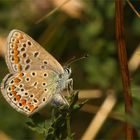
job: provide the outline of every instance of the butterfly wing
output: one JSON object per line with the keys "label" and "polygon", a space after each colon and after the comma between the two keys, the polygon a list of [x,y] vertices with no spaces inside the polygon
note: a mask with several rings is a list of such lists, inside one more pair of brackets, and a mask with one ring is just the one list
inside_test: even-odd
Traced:
{"label": "butterfly wing", "polygon": [[16,30],[12,30],[9,35],[7,41],[6,61],[10,72],[17,72],[31,70],[38,70],[51,69],[57,73],[59,74],[64,72],[63,68],[52,55],[51,55],[35,41],[33,39],[23,32],[15,29]]}
{"label": "butterfly wing", "polygon": [[29,116],[40,109],[41,108],[49,102],[53,97],[53,95],[56,95],[57,89],[57,84],[58,78],[59,80],[58,74],[51,70],[37,70],[31,71],[33,70],[29,71],[21,72],[19,73],[9,74],[4,78],[1,86],[1,90],[3,95],[10,105],[18,111]]}

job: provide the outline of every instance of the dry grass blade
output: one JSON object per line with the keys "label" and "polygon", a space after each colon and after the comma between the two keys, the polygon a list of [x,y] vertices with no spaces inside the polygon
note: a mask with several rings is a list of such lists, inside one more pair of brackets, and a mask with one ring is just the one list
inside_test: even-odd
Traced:
{"label": "dry grass blade", "polygon": [[66,0],[64,1],[58,6],[46,15],[44,16],[35,23],[37,24],[44,20],[55,12],[63,6],[68,2],[71,0]]}
{"label": "dry grass blade", "polygon": [[[78,18],[82,16],[81,14],[81,10],[85,9],[84,8],[84,5],[82,1],[80,0],[69,0],[69,2],[64,5],[63,4],[63,8],[61,5],[61,10],[65,12],[67,14],[72,17]],[[58,6],[66,0],[52,0],[52,1],[55,7],[56,6],[57,7]]]}
{"label": "dry grass blade", "polygon": [[109,115],[116,102],[116,96],[115,98],[114,94],[110,93],[107,97],[102,105],[96,115],[93,119],[86,131],[82,138],[82,140],[91,140],[95,138],[101,127],[102,126]]}
{"label": "dry grass blade", "polygon": [[0,131],[0,140],[13,140],[8,136],[4,133],[5,132]]}
{"label": "dry grass blade", "polygon": [[130,1],[131,0],[127,0],[127,1],[129,5],[138,17],[140,18],[140,15],[135,8]]}
{"label": "dry grass blade", "polygon": [[135,71],[138,67],[140,64],[140,45],[139,45],[133,54],[130,60],[128,66],[129,64],[129,70],[131,71]]}

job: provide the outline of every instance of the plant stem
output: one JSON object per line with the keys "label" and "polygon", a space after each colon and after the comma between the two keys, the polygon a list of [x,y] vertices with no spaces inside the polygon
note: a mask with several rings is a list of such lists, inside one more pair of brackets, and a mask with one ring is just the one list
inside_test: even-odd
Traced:
{"label": "plant stem", "polygon": [[[132,96],[131,91],[130,80],[128,68],[127,57],[125,41],[124,36],[124,27],[123,10],[123,0],[116,0],[116,34],[117,44],[119,60],[120,63],[121,75],[123,87],[123,93],[125,105],[125,112],[127,116],[127,114],[131,115],[132,107]],[[131,125],[129,125],[126,121],[125,126],[125,134],[126,140],[132,140],[133,138],[133,131],[134,131]]]}
{"label": "plant stem", "polygon": [[70,115],[68,113],[66,119],[67,131],[67,140],[71,140],[71,133],[70,120]]}

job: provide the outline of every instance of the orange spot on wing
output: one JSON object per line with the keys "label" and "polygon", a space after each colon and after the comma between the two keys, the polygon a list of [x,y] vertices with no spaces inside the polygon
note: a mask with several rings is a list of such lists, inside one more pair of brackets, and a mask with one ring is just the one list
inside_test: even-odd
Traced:
{"label": "orange spot on wing", "polygon": [[19,43],[19,42],[18,38],[15,42],[15,43]]}
{"label": "orange spot on wing", "polygon": [[26,105],[26,101],[27,100],[23,99],[21,101],[22,106],[25,106]]}
{"label": "orange spot on wing", "polygon": [[14,56],[14,62],[16,65],[19,61],[19,58],[16,56]]}
{"label": "orange spot on wing", "polygon": [[18,64],[17,63],[19,62],[18,53],[19,53],[17,49],[18,49],[18,45],[15,43],[13,47],[14,47],[14,63]]}
{"label": "orange spot on wing", "polygon": [[34,109],[34,105],[30,105],[29,108],[30,111],[32,112]]}
{"label": "orange spot on wing", "polygon": [[18,38],[20,39],[18,40],[23,39],[23,36],[21,34],[20,34]]}
{"label": "orange spot on wing", "polygon": [[21,80],[19,78],[15,78],[14,81],[15,84],[18,84]]}
{"label": "orange spot on wing", "polygon": [[14,49],[14,56],[17,56],[19,52],[18,51],[15,47]]}
{"label": "orange spot on wing", "polygon": [[12,93],[15,97],[17,94],[17,92],[16,91],[12,91]]}
{"label": "orange spot on wing", "polygon": [[18,45],[16,44],[14,44],[14,51],[17,51],[18,47]]}
{"label": "orange spot on wing", "polygon": [[[21,78],[23,77],[24,74],[22,72],[18,75]],[[20,65],[20,64],[19,64]],[[21,67],[21,66],[20,67]]]}
{"label": "orange spot on wing", "polygon": [[21,71],[22,69],[21,65],[19,63],[18,65],[18,70]]}
{"label": "orange spot on wing", "polygon": [[16,95],[16,100],[19,101],[21,97],[20,95]]}
{"label": "orange spot on wing", "polygon": [[14,92],[15,87],[13,84],[11,87],[12,92],[13,90]]}

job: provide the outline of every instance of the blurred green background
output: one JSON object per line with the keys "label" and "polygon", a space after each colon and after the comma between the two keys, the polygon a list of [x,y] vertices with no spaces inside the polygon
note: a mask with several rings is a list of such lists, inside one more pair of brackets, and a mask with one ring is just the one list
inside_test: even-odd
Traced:
{"label": "blurred green background", "polygon": [[[13,29],[18,29],[24,31],[37,41],[59,61],[63,65],[74,56],[78,58],[88,53],[89,57],[80,61],[76,62],[71,65],[72,69],[72,76],[74,80],[74,89],[100,89],[104,91],[110,88],[117,90],[118,101],[116,107],[117,111],[123,112],[123,97],[120,91],[121,87],[121,83],[119,65],[115,35],[115,4],[113,0],[82,0],[65,9],[61,8],[49,16],[39,23],[36,22],[39,20],[51,11],[58,6],[54,0],[0,0],[0,37],[7,37],[9,32]],[[0,94],[0,130],[14,140],[23,140],[27,139],[32,140],[37,140],[42,139],[42,136],[31,131],[26,125],[27,118],[17,112],[8,105],[4,98]],[[127,2],[124,2],[125,35],[127,48],[128,58],[129,59],[139,44],[140,40],[140,20],[131,9]],[[132,89],[134,97],[134,118],[130,120],[136,129],[136,138],[139,138],[140,118],[138,111],[140,108],[139,96],[140,74],[139,69],[131,74]],[[79,139],[83,134],[90,121],[93,116],[93,114],[86,113],[81,111],[74,116],[73,126],[75,134],[75,139]],[[108,119],[100,133],[98,134],[97,139],[105,138],[106,139],[111,139],[113,134],[117,129],[122,127],[122,124],[118,121]],[[1,81],[8,72],[6,64],[2,55],[0,56],[0,79]],[[133,4],[138,10],[140,3],[139,1],[132,1]],[[100,105],[102,100],[97,101],[94,100],[90,102],[99,105]],[[119,138],[124,138],[124,134],[120,133]],[[2,51],[4,46],[0,46]]]}

